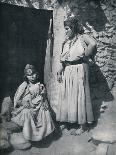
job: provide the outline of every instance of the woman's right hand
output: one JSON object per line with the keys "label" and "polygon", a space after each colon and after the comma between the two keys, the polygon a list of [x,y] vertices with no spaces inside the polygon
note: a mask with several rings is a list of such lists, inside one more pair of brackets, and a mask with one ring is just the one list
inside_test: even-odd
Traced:
{"label": "woman's right hand", "polygon": [[59,72],[57,72],[57,80],[60,84],[62,81],[62,74]]}

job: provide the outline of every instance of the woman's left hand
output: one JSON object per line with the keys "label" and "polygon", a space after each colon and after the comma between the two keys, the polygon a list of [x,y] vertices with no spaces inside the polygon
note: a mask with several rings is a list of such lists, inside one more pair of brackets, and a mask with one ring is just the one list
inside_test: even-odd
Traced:
{"label": "woman's left hand", "polygon": [[17,111],[12,111],[11,113],[13,117],[17,115]]}
{"label": "woman's left hand", "polygon": [[23,101],[23,107],[25,108],[29,108],[30,106],[30,105],[29,101]]}

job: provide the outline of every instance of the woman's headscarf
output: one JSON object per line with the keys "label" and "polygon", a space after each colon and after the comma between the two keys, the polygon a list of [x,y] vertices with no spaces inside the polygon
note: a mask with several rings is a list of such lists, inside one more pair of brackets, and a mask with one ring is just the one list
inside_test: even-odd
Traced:
{"label": "woman's headscarf", "polygon": [[34,66],[29,64],[28,63],[25,67],[24,72],[25,77],[26,75],[30,75],[32,73],[37,73],[37,72]]}

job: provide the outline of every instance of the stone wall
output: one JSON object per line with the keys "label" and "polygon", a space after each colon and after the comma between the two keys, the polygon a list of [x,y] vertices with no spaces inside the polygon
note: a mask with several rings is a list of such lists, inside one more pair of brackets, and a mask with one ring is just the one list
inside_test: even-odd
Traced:
{"label": "stone wall", "polygon": [[0,0],[2,2],[15,5],[26,7],[38,9],[45,9],[49,10],[53,9],[53,6],[54,0]]}

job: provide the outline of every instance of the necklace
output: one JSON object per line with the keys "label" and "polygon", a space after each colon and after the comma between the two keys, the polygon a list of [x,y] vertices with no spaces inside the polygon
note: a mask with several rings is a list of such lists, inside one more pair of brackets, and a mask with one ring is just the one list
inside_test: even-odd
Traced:
{"label": "necklace", "polygon": [[70,39],[69,46],[69,50],[71,48],[78,39],[80,35],[76,35],[71,41]]}

